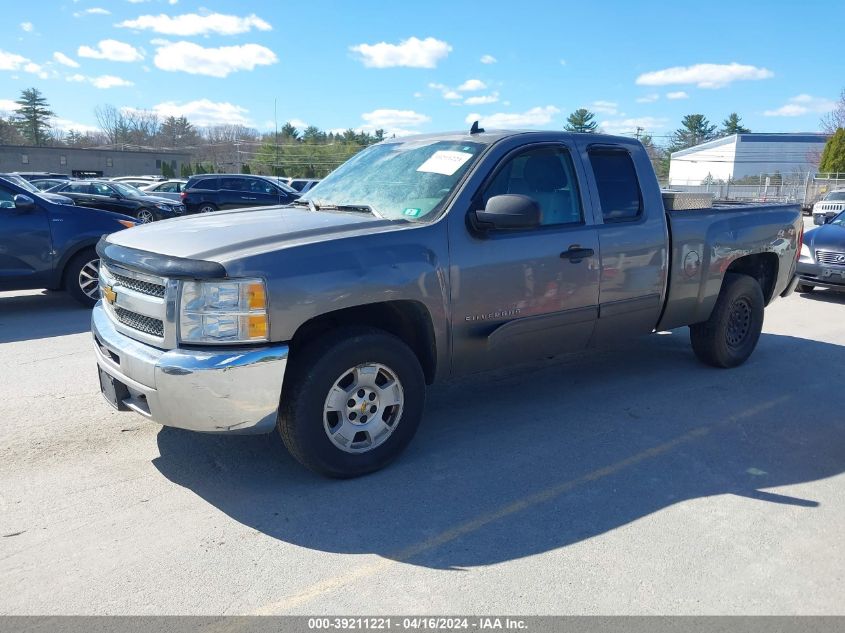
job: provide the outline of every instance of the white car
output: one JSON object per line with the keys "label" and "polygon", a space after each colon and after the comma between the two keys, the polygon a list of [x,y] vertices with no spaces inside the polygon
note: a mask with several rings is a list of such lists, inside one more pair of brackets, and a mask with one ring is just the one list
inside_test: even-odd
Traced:
{"label": "white car", "polygon": [[831,220],[845,209],[845,189],[840,189],[829,192],[821,201],[814,203],[812,213],[815,225],[822,225]]}
{"label": "white car", "polygon": [[141,190],[148,194],[175,200],[181,200],[181,193],[184,189],[187,182],[187,179],[171,179],[159,182],[156,182],[140,187]]}

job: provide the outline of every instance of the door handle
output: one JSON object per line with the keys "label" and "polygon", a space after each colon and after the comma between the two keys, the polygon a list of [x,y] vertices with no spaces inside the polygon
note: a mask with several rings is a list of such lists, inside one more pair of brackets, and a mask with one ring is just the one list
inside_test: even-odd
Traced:
{"label": "door handle", "polygon": [[563,259],[568,259],[572,263],[577,263],[586,258],[593,256],[595,253],[594,249],[588,248],[582,248],[576,244],[570,246],[569,249],[561,253],[560,256]]}
{"label": "door handle", "polygon": [[246,200],[255,200],[258,198],[252,197],[242,196],[241,199]]}

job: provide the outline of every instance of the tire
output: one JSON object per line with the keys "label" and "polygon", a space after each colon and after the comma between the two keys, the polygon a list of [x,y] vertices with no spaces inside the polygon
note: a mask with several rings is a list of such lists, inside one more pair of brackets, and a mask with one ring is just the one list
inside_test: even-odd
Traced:
{"label": "tire", "polygon": [[795,289],[800,293],[810,293],[815,290],[815,286],[803,283],[799,283]]}
{"label": "tire", "polygon": [[727,273],[722,288],[710,318],[704,322],[690,326],[690,337],[693,349],[699,360],[714,367],[725,368],[735,367],[744,363],[755,349],[763,326],[765,300],[759,284],[754,278],[743,274]]}
{"label": "tire", "polygon": [[136,218],[140,224],[144,224],[153,222],[156,218],[154,213],[150,209],[144,208],[140,208],[136,213]]}
{"label": "tire", "polygon": [[202,203],[198,209],[198,213],[210,213],[214,212],[218,210],[216,206],[210,203]]}
{"label": "tire", "polygon": [[86,307],[92,307],[100,297],[98,281],[99,277],[98,271],[99,263],[99,258],[94,249],[86,249],[73,257],[68,263],[64,272],[64,288],[73,298]]}
{"label": "tire", "polygon": [[[290,454],[305,467],[320,474],[336,478],[357,477],[383,468],[398,456],[411,441],[420,423],[424,406],[426,386],[421,366],[415,354],[398,338],[379,329],[360,327],[343,327],[300,349],[286,377],[276,427]],[[398,389],[388,381],[392,377],[398,384]],[[345,448],[341,448],[345,438],[350,440]],[[353,373],[355,369],[362,369],[360,374]],[[399,404],[384,405],[394,400]],[[330,406],[332,392],[335,402]],[[369,387],[366,382],[380,387]]]}

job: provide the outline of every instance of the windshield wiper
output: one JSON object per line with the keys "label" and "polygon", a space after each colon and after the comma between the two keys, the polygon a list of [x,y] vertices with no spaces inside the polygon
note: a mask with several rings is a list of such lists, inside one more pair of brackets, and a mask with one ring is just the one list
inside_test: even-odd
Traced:
{"label": "windshield wiper", "polygon": [[291,204],[302,206],[307,206],[313,211],[327,210],[348,211],[368,213],[380,219],[384,219],[384,217],[374,210],[371,206],[362,204],[338,204],[317,202],[311,199],[306,200],[298,199]]}

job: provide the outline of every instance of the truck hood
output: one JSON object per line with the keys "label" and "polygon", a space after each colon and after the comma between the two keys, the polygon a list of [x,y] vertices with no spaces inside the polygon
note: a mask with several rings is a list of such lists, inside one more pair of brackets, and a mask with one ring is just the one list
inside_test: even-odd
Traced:
{"label": "truck hood", "polygon": [[313,212],[307,209],[292,207],[265,207],[258,209],[243,209],[190,216],[146,224],[109,236],[108,243],[158,254],[182,258],[206,260],[221,263],[238,258],[311,242],[395,229],[407,226],[407,222],[382,220],[366,213],[323,211]]}

